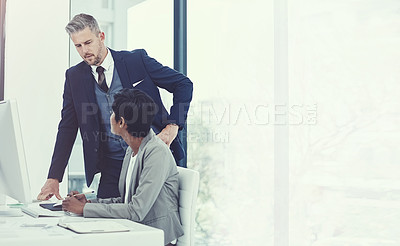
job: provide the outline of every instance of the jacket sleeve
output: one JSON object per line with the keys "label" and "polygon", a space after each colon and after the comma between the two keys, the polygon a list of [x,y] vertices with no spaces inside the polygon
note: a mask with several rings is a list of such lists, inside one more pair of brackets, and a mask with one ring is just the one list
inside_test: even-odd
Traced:
{"label": "jacket sleeve", "polygon": [[122,197],[117,197],[115,198],[109,198],[101,199],[99,198],[90,200],[91,203],[103,203],[107,204],[114,203],[122,203],[123,201],[122,202]]}
{"label": "jacket sleeve", "polygon": [[[143,168],[139,179],[139,183],[135,193],[133,195],[128,205],[124,203],[120,200],[121,203],[104,203],[105,202],[114,202],[110,200],[104,201],[101,201],[102,203],[87,203],[84,208],[84,217],[91,217],[122,218],[140,222],[144,219],[155,202],[160,193],[162,188],[168,177],[170,172],[170,164],[164,160],[168,160],[167,155],[170,155],[168,148],[162,149],[149,149],[147,153],[145,153],[144,158]],[[138,164],[135,168],[138,168]]]}
{"label": "jacket sleeve", "polygon": [[61,114],[61,119],[58,127],[58,131],[55,145],[52,158],[51,164],[48,175],[48,178],[52,178],[57,179],[61,182],[72,150],[72,148],[76,138],[78,127],[78,123],[74,106],[70,85],[68,81],[68,70],[66,73],[66,80],[64,85],[63,102],[63,106]]}
{"label": "jacket sleeve", "polygon": [[168,122],[177,124],[181,128],[183,128],[187,115],[192,98],[193,88],[193,84],[190,79],[181,73],[171,68],[164,66],[154,59],[148,56],[145,50],[141,50],[141,55],[146,71],[157,86],[166,90],[173,94],[173,104],[170,109],[170,114],[168,118]]}

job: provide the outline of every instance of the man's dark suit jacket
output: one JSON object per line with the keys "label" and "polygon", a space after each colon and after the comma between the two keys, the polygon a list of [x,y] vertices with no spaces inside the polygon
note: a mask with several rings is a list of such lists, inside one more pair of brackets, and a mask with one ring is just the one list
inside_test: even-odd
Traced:
{"label": "man's dark suit jacket", "polygon": [[[100,115],[95,94],[95,80],[92,73],[91,67],[83,61],[66,71],[66,79],[64,87],[62,117],[58,127],[58,131],[48,178],[55,178],[61,182],[79,127],[83,143],[86,181],[89,187],[95,174],[99,171],[98,167],[102,154],[101,148]],[[181,129],[184,125],[192,96],[193,86],[191,81],[184,75],[168,67],[162,65],[154,59],[148,56],[145,50],[123,51],[114,51],[110,49],[114,62],[114,66],[118,73],[124,88],[133,88],[142,90],[150,96],[158,106],[158,111],[154,119],[152,127],[156,133],[162,130],[167,124],[176,123]],[[173,105],[170,109],[169,115],[162,103],[158,87],[164,88],[173,94]],[[182,159],[185,155],[179,136],[171,143],[171,150],[176,160]]]}

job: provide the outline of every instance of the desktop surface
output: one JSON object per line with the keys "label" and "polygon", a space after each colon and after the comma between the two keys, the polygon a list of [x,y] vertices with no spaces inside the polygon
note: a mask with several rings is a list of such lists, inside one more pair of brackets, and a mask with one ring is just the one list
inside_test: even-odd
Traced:
{"label": "desktop surface", "polygon": [[[136,245],[157,246],[164,245],[163,231],[158,229],[143,225],[129,220],[121,219],[88,218],[64,216],[60,217],[51,217],[35,218],[24,214],[19,217],[0,217],[0,245],[26,246],[27,245],[33,246],[54,243],[58,246],[89,245],[109,245],[118,242],[131,242]],[[101,221],[99,220],[116,222],[130,229],[130,231],[105,233],[79,234],[67,229],[61,227],[57,225],[59,222],[74,221],[72,222]]]}

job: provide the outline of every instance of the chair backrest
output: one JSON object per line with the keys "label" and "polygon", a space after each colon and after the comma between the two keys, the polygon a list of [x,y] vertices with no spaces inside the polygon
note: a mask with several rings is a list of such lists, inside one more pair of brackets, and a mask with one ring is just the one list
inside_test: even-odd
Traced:
{"label": "chair backrest", "polygon": [[179,211],[180,217],[184,232],[184,235],[178,238],[177,242],[177,246],[194,246],[194,230],[195,226],[196,206],[196,202],[198,193],[199,185],[199,179],[200,177],[197,171],[181,167],[177,167],[179,174]]}

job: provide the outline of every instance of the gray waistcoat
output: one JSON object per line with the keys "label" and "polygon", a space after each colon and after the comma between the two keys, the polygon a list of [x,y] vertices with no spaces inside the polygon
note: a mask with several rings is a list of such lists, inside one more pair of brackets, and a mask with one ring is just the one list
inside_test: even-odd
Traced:
{"label": "gray waistcoat", "polygon": [[110,118],[112,111],[112,106],[114,99],[114,95],[122,89],[122,84],[120,78],[116,69],[114,67],[113,77],[111,85],[107,93],[104,92],[96,82],[95,89],[95,93],[97,101],[99,108],[101,123],[101,136],[102,148],[105,156],[109,157],[114,159],[123,160],[127,146],[125,142],[121,137],[111,133]]}

